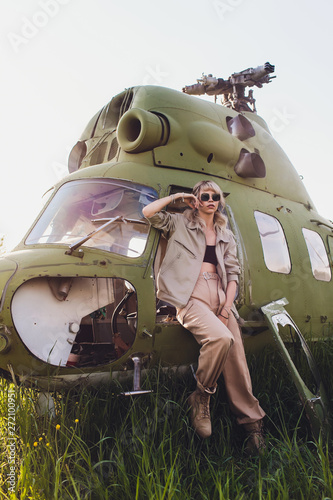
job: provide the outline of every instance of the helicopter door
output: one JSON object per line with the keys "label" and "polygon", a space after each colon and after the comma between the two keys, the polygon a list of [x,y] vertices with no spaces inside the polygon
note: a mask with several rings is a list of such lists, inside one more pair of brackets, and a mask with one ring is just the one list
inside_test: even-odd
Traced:
{"label": "helicopter door", "polygon": [[[272,302],[261,308],[266,318],[269,327],[272,333],[279,351],[286,364],[301,399],[313,433],[317,438],[322,430],[325,436],[329,433],[328,417],[328,413],[327,409],[328,401],[318,369],[310,350],[303,336],[291,317],[283,307],[288,304],[288,300],[284,298],[277,301]],[[300,354],[305,355],[307,366],[305,371],[300,359]],[[286,344],[293,347],[287,350]],[[302,379],[306,377],[306,383]]]}

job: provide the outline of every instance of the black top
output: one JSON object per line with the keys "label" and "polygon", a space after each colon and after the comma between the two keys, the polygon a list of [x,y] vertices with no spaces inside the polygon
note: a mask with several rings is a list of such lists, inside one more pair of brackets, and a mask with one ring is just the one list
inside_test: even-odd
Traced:
{"label": "black top", "polygon": [[206,249],[204,257],[203,262],[207,262],[217,266],[217,260],[215,248],[215,245],[206,245]]}

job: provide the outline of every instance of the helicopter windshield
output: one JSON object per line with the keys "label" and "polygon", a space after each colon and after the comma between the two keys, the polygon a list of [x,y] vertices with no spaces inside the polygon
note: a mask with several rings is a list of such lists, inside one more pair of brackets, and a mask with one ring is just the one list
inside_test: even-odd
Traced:
{"label": "helicopter windshield", "polygon": [[[138,257],[143,253],[149,230],[149,226],[142,213],[142,208],[158,197],[156,191],[151,188],[125,181],[101,179],[84,179],[65,183],[58,191],[26,239],[26,244],[54,244],[75,245],[82,239],[83,246],[101,249],[129,257]],[[88,239],[84,238],[89,235]]]}

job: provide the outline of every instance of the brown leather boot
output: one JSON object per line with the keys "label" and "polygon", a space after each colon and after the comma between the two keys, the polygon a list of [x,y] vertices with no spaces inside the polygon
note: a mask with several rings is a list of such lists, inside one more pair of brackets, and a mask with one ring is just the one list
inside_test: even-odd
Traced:
{"label": "brown leather boot", "polygon": [[265,440],[263,429],[263,423],[262,419],[252,423],[247,424],[243,424],[243,426],[247,435],[246,440],[245,450],[247,454],[252,455],[256,454],[263,455],[266,449]]}
{"label": "brown leather boot", "polygon": [[203,439],[207,438],[211,435],[212,431],[211,425],[209,404],[210,400],[210,395],[206,392],[197,389],[189,396],[188,401],[191,411],[190,416],[192,425],[198,435]]}

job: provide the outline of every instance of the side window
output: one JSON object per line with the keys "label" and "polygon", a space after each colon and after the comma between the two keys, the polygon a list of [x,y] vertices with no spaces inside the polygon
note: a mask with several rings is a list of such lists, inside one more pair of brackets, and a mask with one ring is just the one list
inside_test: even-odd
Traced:
{"label": "side window", "polygon": [[323,241],[320,235],[315,231],[304,228],[302,230],[303,234],[307,247],[311,264],[312,271],[313,275],[317,280],[326,281],[331,281],[331,272],[327,254]]}
{"label": "side window", "polygon": [[262,245],[265,263],[267,267],[270,271],[287,274],[291,271],[291,263],[287,244],[283,229],[279,221],[274,217],[255,210],[254,215],[258,228]]}

